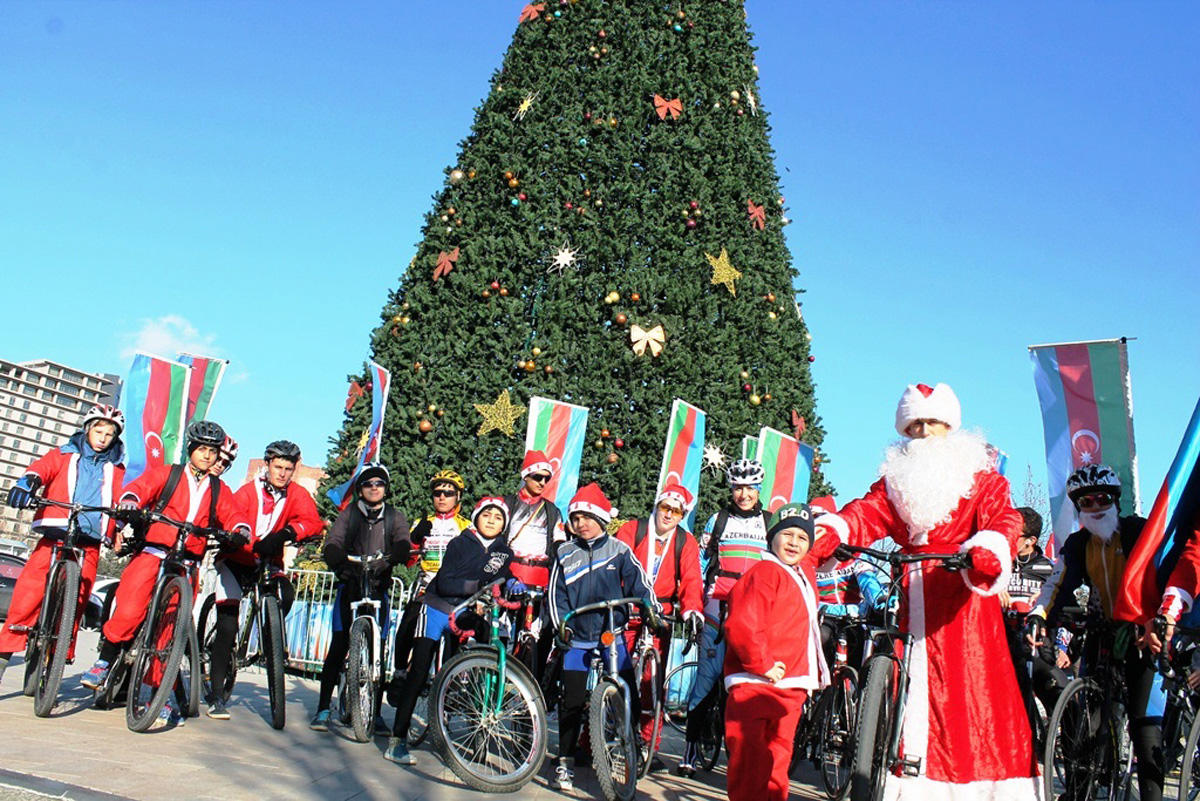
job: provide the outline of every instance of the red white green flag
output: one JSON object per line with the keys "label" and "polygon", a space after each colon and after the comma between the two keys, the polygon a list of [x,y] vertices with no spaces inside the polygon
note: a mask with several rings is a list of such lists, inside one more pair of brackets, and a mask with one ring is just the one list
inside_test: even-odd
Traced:
{"label": "red white green flag", "polygon": [[213,399],[228,364],[228,360],[181,353],[178,357],[178,361],[191,367],[187,396],[186,422],[190,424],[194,420],[207,419]]}
{"label": "red white green flag", "polygon": [[565,520],[568,503],[577,490],[583,449],[585,441],[588,412],[587,408],[542,397],[536,396],[530,399],[528,423],[525,443],[526,451],[539,450],[543,452],[553,467],[553,476],[543,491],[543,495],[558,506]]}
{"label": "red white green flag", "polygon": [[126,426],[123,436],[126,447],[126,464],[125,481],[130,481],[139,476],[150,466],[176,463],[182,457],[187,401],[187,390],[191,369],[188,365],[143,353],[136,353],[125,383],[122,406],[126,419]]}
{"label": "red white green flag", "polygon": [[[687,489],[694,498],[699,496],[705,438],[706,412],[680,399],[675,399],[672,408],[662,464],[656,488],[655,496],[669,483],[678,483]],[[685,525],[690,530],[694,530],[696,509],[694,505],[685,519]]]}
{"label": "red white green flag", "polygon": [[773,512],[788,502],[807,502],[814,452],[812,447],[776,430],[764,426],[759,433],[757,458],[764,466],[765,476],[760,496],[767,511]]}

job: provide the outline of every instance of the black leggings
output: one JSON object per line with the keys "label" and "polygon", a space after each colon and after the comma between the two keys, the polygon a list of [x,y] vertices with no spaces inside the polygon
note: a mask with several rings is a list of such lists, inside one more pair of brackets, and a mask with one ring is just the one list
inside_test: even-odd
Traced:
{"label": "black leggings", "polygon": [[1164,783],[1162,721],[1161,717],[1147,717],[1146,713],[1156,674],[1149,652],[1136,649],[1131,645],[1125,661],[1125,673],[1129,696],[1129,727],[1133,748],[1137,761],[1138,786],[1141,801],[1162,801]]}
{"label": "black leggings", "polygon": [[[588,671],[572,670],[563,670],[561,674],[562,691],[559,715],[559,740],[558,753],[559,759],[564,759],[575,754],[578,744],[580,731],[588,708],[589,694],[587,687]],[[631,699],[633,730],[636,737],[640,731],[640,705],[637,684],[634,671],[630,669],[618,673],[631,690]]]}
{"label": "black leggings", "polygon": [[714,705],[718,703],[722,687],[723,676],[719,676],[709,692],[687,715],[685,736],[687,743],[698,743],[702,740],[704,722]]}
{"label": "black leggings", "polygon": [[[425,637],[419,637],[412,641],[412,650],[409,670],[400,685],[398,704],[393,725],[392,736],[406,739],[417,701],[427,679],[438,648],[438,641]],[[450,647],[448,643],[445,658],[450,657]]]}

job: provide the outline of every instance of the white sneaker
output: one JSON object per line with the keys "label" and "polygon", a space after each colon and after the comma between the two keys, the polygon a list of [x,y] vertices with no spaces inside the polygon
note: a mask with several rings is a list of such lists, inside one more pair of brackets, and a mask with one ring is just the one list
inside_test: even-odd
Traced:
{"label": "white sneaker", "polygon": [[569,791],[573,790],[573,774],[568,768],[565,761],[560,761],[556,768],[555,776],[551,783],[552,789],[556,789],[562,791]]}

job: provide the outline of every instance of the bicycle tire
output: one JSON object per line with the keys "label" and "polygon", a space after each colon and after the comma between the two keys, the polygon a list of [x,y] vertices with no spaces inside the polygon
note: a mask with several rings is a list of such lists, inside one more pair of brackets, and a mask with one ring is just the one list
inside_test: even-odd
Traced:
{"label": "bicycle tire", "polygon": [[175,697],[178,705],[177,707],[185,717],[197,717],[199,713],[200,696],[202,691],[202,680],[200,672],[200,653],[198,637],[194,625],[189,632],[187,644],[180,666],[175,688]]}
{"label": "bicycle tire", "polygon": [[[1055,793],[1054,782],[1058,775],[1062,774],[1065,792],[1067,779],[1074,773],[1077,781],[1085,781],[1088,788],[1097,787],[1104,783],[1104,762],[1106,748],[1111,750],[1111,723],[1103,708],[1104,690],[1091,678],[1077,678],[1069,683],[1058,699],[1047,728],[1047,737],[1043,755],[1043,793]],[[1056,755],[1063,761],[1061,765],[1054,764]],[[1080,797],[1092,797],[1085,790]],[[1114,773],[1114,769],[1110,767],[1108,773]]]}
{"label": "bicycle tire", "polygon": [[[663,697],[664,719],[667,725],[682,734],[686,734],[686,723],[691,692],[699,665],[696,660],[680,663],[665,674],[663,684]],[[671,701],[672,697],[680,699],[677,703]],[[672,689],[677,683],[679,684],[678,689]]]}
{"label": "bicycle tire", "polygon": [[[640,744],[640,762],[638,768],[638,779],[645,779],[649,774],[652,760],[656,752],[659,734],[661,730],[662,688],[658,681],[660,662],[656,648],[648,645],[639,651],[634,663],[635,673],[638,683],[638,689],[643,715],[648,709],[652,715],[651,724],[651,736],[648,742],[641,741],[642,721],[636,721],[637,727],[634,740]],[[649,704],[644,692],[649,684]]]}
{"label": "bicycle tire", "polygon": [[[794,732],[793,745],[788,767],[788,776],[794,776],[796,770],[806,756],[816,756],[815,739],[826,713],[827,701],[825,697],[825,691],[821,690],[808,697],[804,704]],[[814,757],[814,769],[819,768],[819,763]]]}
{"label": "bicycle tire", "polygon": [[830,687],[824,692],[831,693],[818,732],[817,752],[819,757],[821,777],[826,796],[833,801],[839,801],[848,793],[854,754],[854,734],[857,721],[858,687],[857,677],[853,668],[843,667],[835,670]]}
{"label": "bicycle tire", "polygon": [[[192,588],[184,577],[174,576],[157,588],[147,616],[135,640],[137,655],[130,675],[126,711],[127,726],[133,732],[145,732],[153,725],[173,688],[187,643],[188,630],[191,626]],[[157,661],[161,671],[155,685],[152,675]],[[143,687],[151,689],[149,695],[145,696]]]}
{"label": "bicycle tire", "polygon": [[[433,723],[430,727],[434,745],[452,771],[472,788],[487,792],[515,792],[538,774],[546,756],[549,741],[547,713],[541,690],[531,671],[518,660],[506,659],[504,685],[499,716],[491,711],[488,682],[495,683],[498,677],[497,650],[487,647],[466,650],[449,660],[438,673],[430,692],[430,705]],[[516,746],[502,749],[501,738]]]}
{"label": "bicycle tire", "polygon": [[282,730],[286,722],[286,692],[285,677],[286,655],[284,641],[283,619],[278,598],[269,594],[262,598],[262,610],[265,628],[262,634],[261,647],[265,654],[265,664],[267,675],[272,727],[277,730]]}
{"label": "bicycle tire", "polygon": [[1197,752],[1200,747],[1200,712],[1193,716],[1185,742],[1179,779],[1178,801],[1194,801],[1200,793],[1200,756]]}
{"label": "bicycle tire", "polygon": [[65,559],[56,564],[47,595],[49,610],[44,622],[44,628],[40,625],[38,636],[43,638],[44,644],[38,656],[34,694],[34,712],[37,717],[48,717],[55,705],[73,632],[79,593],[81,567],[74,559]]}
{"label": "bicycle tire", "polygon": [[638,750],[632,722],[625,705],[625,700],[617,681],[606,676],[599,679],[591,693],[589,704],[589,735],[593,756],[593,766],[605,801],[632,801],[636,791]]}
{"label": "bicycle tire", "polygon": [[895,663],[888,656],[875,656],[868,661],[861,697],[858,721],[855,734],[855,749],[850,781],[850,798],[854,801],[878,801],[882,796],[882,791],[888,770],[888,751],[893,725],[893,704],[895,688]]}
{"label": "bicycle tire", "polygon": [[714,770],[719,759],[724,738],[724,691],[720,688],[716,688],[719,698],[710,705],[700,732],[700,740],[697,745],[698,751],[698,766],[706,772],[710,772]]}
{"label": "bicycle tire", "polygon": [[352,622],[349,637],[348,663],[346,669],[346,697],[350,724],[355,740],[362,743],[368,742],[372,739],[374,731],[375,688],[371,675],[373,660],[372,620],[360,616]]}

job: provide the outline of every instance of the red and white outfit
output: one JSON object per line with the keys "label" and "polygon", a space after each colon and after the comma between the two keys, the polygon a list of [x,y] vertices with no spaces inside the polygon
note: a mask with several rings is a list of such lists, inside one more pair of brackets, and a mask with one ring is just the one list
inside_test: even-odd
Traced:
{"label": "red and white outfit", "polygon": [[[822,652],[815,594],[816,579],[813,563],[807,556],[797,567],[788,567],[773,553],[765,550],[761,557],[732,588],[724,630],[727,645],[724,665],[725,685],[729,692],[726,707],[726,740],[729,757],[727,793],[730,801],[786,801],[789,791],[788,771],[796,728],[807,694],[829,684],[829,671]],[[765,675],[777,661],[785,664],[784,678],[773,684]]]}
{"label": "red and white outfit", "polygon": [[[25,650],[28,629],[36,624],[39,616],[52,555],[54,542],[65,534],[70,512],[66,509],[44,506],[35,511],[32,528],[43,535],[30,555],[15,585],[4,625],[0,630],[0,653],[17,653]],[[35,461],[24,472],[38,476],[44,489],[44,498],[66,504],[72,501],[76,492],[80,454],[56,448]],[[75,638],[96,576],[100,551],[100,541],[81,538],[76,542],[84,554],[81,569],[80,593],[76,609],[76,619],[67,659],[74,659]],[[123,466],[107,462],[102,465],[101,506],[111,507],[113,497],[120,489],[124,474]],[[116,525],[108,515],[102,515],[101,523],[105,541],[111,542]]]}
{"label": "red and white outfit", "polygon": [[986,442],[976,434],[957,431],[961,415],[951,389],[942,383],[933,388],[909,385],[898,409],[896,427],[902,434],[913,419],[930,419],[951,423],[949,434],[902,441],[890,447],[879,478],[864,497],[846,504],[839,514],[822,520],[852,544],[865,545],[889,535],[905,553],[974,551],[975,566],[993,564],[995,578],[980,585],[976,571],[950,572],[933,563],[913,564],[903,575],[906,602],[900,624],[913,634],[909,695],[902,725],[901,750],[903,758],[920,761],[917,776],[887,776],[884,799],[1025,801],[1042,798],[1030,730],[1007,643],[1002,612],[996,595],[1007,586],[1022,520],[1011,504],[1009,482],[992,468]]}
{"label": "red and white outfit", "polygon": [[[145,547],[132,559],[123,572],[115,593],[113,613],[102,629],[103,637],[111,643],[119,644],[131,640],[146,615],[161,561],[175,544],[178,532],[176,527],[156,521],[148,528]],[[190,465],[185,465],[181,476],[162,513],[172,519],[192,523],[200,527],[218,527],[228,530],[248,527],[246,521],[237,519],[233,493],[220,479],[206,474],[198,477]],[[132,500],[142,509],[154,507],[165,488],[172,465],[149,466],[142,475],[123,488],[120,501]],[[184,546],[190,554],[198,559],[203,556],[205,540],[192,534],[188,536]],[[210,498],[213,487],[219,487],[215,520],[209,520]]]}
{"label": "red and white outfit", "polygon": [[1200,593],[1200,512],[1193,523],[1193,533],[1184,548],[1171,574],[1164,592],[1160,613],[1173,621],[1178,621],[1181,616],[1192,610],[1196,595]]}

